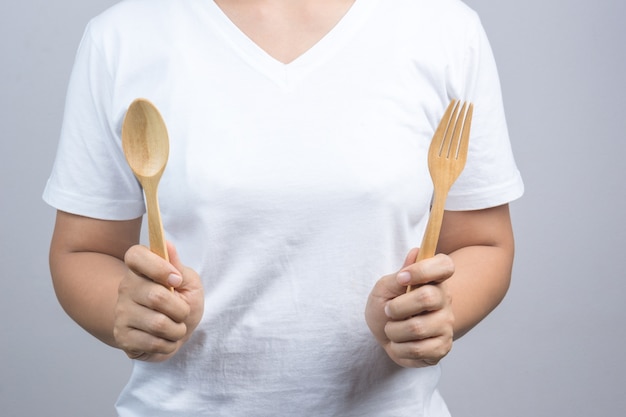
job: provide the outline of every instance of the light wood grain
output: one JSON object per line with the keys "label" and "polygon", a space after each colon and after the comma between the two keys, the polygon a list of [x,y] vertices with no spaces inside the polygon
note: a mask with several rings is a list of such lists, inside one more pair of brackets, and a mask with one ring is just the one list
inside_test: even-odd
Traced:
{"label": "light wood grain", "polygon": [[[467,157],[473,108],[473,103],[462,103],[456,100],[452,100],[443,116],[441,121],[435,132],[429,149],[428,160],[428,165],[434,188],[433,201],[428,222],[417,257],[416,262],[434,256],[436,251],[443,219],[445,205],[450,188],[464,169]],[[412,286],[408,286],[407,292],[413,290]]]}
{"label": "light wood grain", "polygon": [[125,116],[122,128],[122,145],[128,163],[143,189],[145,195],[150,249],[164,259],[169,260],[158,201],[158,186],[162,175],[165,169],[169,155],[169,139],[167,129],[159,111],[149,100],[139,98],[132,102]]}

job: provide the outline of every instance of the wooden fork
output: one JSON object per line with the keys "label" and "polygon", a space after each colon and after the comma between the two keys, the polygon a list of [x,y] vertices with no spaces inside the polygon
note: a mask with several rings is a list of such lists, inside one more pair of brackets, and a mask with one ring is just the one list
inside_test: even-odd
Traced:
{"label": "wooden fork", "polygon": [[[452,100],[443,116],[441,121],[435,132],[429,148],[428,159],[428,165],[434,188],[433,202],[430,215],[417,258],[416,262],[434,256],[439,238],[444,211],[445,204],[449,190],[464,168],[466,162],[469,142],[469,137],[473,112],[473,103],[462,103],[456,100]],[[412,291],[412,286],[408,285],[407,292]]]}

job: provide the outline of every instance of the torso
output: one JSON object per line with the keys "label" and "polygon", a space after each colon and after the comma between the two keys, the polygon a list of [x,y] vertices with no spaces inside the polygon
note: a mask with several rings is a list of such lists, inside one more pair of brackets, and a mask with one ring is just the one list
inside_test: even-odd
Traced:
{"label": "torso", "polygon": [[[380,276],[398,268],[409,248],[420,241],[433,189],[425,162],[432,132],[451,96],[463,97],[469,76],[476,75],[483,109],[496,109],[498,97],[490,93],[489,64],[468,68],[466,56],[477,22],[457,0],[344,0],[288,0],[296,4],[278,8],[285,0],[135,0],[122,2],[91,23],[83,42],[69,95],[58,180],[52,180],[59,208],[97,218],[135,218],[143,213],[143,195],[122,157],[118,127],[130,101],[144,96],[157,105],[167,124],[170,140],[169,162],[158,192],[167,237],[203,279],[206,297],[204,318],[191,339],[175,357],[161,364],[135,363],[131,380],[117,403],[119,416],[268,416],[277,415],[362,417],[387,415],[440,417],[449,415],[436,391],[440,368],[402,369],[390,360],[372,336],[362,316],[369,291]],[[483,156],[482,149],[494,149],[502,122],[490,112],[487,119],[475,112],[472,130],[481,133],[472,139],[477,151],[464,170],[490,178],[511,170]],[[455,185],[457,202],[485,193],[461,178]],[[318,15],[308,12],[313,1],[321,2]],[[103,156],[96,166],[91,155]]]}

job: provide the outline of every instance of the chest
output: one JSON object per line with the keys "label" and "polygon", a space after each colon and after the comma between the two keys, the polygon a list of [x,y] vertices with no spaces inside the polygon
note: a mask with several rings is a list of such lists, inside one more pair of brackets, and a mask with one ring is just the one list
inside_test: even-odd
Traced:
{"label": "chest", "polygon": [[[132,70],[119,76],[120,107],[133,97],[146,96],[159,105],[170,131],[170,160],[162,181],[163,210],[178,218],[187,218],[190,207],[223,207],[222,213],[238,218],[278,207],[285,208],[285,217],[297,212],[304,212],[324,218],[341,206],[351,213],[357,207],[415,213],[424,213],[430,200],[431,185],[426,164],[426,154],[439,111],[446,95],[441,67],[445,62],[433,56],[403,30],[392,31],[384,15],[373,20],[375,3],[359,0],[332,33],[288,66],[270,58],[247,38],[213,5],[200,25],[188,25],[176,32],[171,47],[148,52],[149,71]],[[125,44],[122,53],[124,62],[132,63],[140,48]]]}
{"label": "chest", "polygon": [[329,33],[348,11],[355,0],[319,0],[297,1],[282,1],[278,0],[250,1],[217,0],[217,5],[234,25],[264,51],[278,61],[284,63],[292,62],[307,51]]}

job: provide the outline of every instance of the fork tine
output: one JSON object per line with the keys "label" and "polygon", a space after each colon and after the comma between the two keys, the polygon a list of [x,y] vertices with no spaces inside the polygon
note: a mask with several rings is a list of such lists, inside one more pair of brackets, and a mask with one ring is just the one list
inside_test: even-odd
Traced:
{"label": "fork tine", "polygon": [[439,124],[434,133],[431,143],[430,147],[434,149],[438,147],[438,153],[441,154],[445,142],[445,138],[447,134],[448,128],[453,117],[453,110],[456,108],[457,100],[453,99],[449,104]]}
{"label": "fork tine", "polygon": [[457,153],[456,157],[457,159],[461,156],[467,155],[469,146],[469,138],[471,125],[473,114],[473,103],[469,103],[469,106],[465,115],[463,122],[463,128]]}
{"label": "fork tine", "polygon": [[[459,113],[455,113],[454,126],[452,130],[450,143],[446,157],[448,158],[457,159],[459,155],[459,149],[462,135],[463,131],[463,127],[464,121],[466,117],[466,112],[467,104],[465,101]],[[459,104],[460,107],[460,101]]]}
{"label": "fork tine", "polygon": [[454,148],[456,141],[455,141],[459,115],[459,108],[461,102],[454,100],[454,110],[451,116],[447,126],[444,142],[442,143],[439,155],[446,158],[450,158],[452,151]]}

